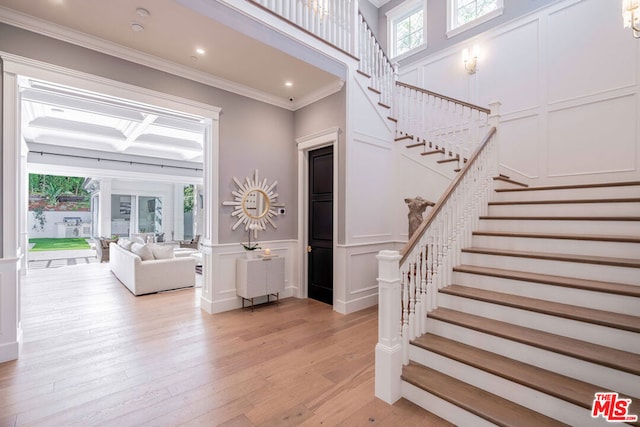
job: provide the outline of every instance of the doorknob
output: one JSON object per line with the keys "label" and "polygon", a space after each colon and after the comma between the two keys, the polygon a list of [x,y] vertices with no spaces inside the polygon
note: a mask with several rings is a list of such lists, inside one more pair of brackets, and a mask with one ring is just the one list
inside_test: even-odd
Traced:
{"label": "doorknob", "polygon": [[309,244],[307,247],[307,252],[310,253],[312,252],[312,248]]}

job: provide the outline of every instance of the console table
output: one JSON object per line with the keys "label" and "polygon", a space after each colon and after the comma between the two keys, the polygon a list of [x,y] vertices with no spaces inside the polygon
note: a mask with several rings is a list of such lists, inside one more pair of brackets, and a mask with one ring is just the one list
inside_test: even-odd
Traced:
{"label": "console table", "polygon": [[279,293],[284,291],[284,258],[279,256],[270,256],[261,258],[249,259],[238,258],[236,266],[236,285],[237,295],[242,298],[242,307],[244,308],[245,300],[250,301],[252,310],[254,305],[254,298],[262,296],[267,296],[267,304],[271,295],[275,296],[277,302],[279,299]]}

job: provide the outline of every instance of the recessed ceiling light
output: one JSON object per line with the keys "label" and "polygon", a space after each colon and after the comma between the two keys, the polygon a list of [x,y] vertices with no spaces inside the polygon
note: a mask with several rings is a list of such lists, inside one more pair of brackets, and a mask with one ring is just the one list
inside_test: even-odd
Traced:
{"label": "recessed ceiling light", "polygon": [[142,32],[144,31],[144,27],[141,24],[137,23],[132,23],[131,26],[132,31],[137,32]]}
{"label": "recessed ceiling light", "polygon": [[290,87],[294,86],[293,85],[293,82],[289,81],[286,81],[285,84],[285,86]]}
{"label": "recessed ceiling light", "polygon": [[146,17],[150,16],[150,12],[147,9],[139,7],[139,8],[136,9],[136,13],[140,16],[142,17]]}
{"label": "recessed ceiling light", "polygon": [[205,54],[205,50],[202,48],[196,48],[196,53],[200,55],[204,55]]}

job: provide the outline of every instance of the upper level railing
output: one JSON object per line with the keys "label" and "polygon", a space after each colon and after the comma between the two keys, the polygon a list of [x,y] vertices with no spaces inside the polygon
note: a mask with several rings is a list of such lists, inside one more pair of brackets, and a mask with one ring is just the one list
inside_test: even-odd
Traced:
{"label": "upper level railing", "polygon": [[396,69],[387,57],[381,46],[378,42],[373,32],[363,16],[359,14],[358,34],[359,42],[359,56],[360,60],[358,70],[371,77],[371,87],[380,93],[380,102],[390,107],[392,106],[392,102]]}
{"label": "upper level railing", "polygon": [[462,101],[404,83],[396,82],[393,100],[393,115],[398,120],[397,131],[404,135],[412,136],[415,140],[428,142],[431,146],[425,146],[425,150],[444,150],[448,155],[459,156],[463,159],[467,159],[475,149],[488,128],[489,109]]}
{"label": "upper level railing", "polygon": [[395,68],[389,60],[370,27],[358,10],[358,0],[246,0],[258,5],[268,11],[289,21],[290,23],[337,48],[359,60],[358,70],[371,77],[371,87],[380,93],[380,102],[391,107],[395,80]]}
{"label": "upper level railing", "polygon": [[355,36],[358,12],[358,0],[247,0],[257,4],[326,42],[351,55],[357,57],[358,44]]}

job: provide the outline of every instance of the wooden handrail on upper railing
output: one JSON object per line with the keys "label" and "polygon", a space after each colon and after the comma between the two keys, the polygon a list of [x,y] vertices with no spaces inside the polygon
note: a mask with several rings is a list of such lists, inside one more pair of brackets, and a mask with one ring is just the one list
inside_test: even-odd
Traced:
{"label": "wooden handrail on upper railing", "polygon": [[305,28],[299,24],[279,14],[267,7],[263,5],[256,0],[245,0],[248,2],[268,13],[286,22],[299,30],[324,43],[327,45],[356,60],[359,60],[359,58],[355,56],[353,52],[350,52],[323,38],[309,30]]}
{"label": "wooden handrail on upper railing", "polygon": [[415,86],[405,83],[397,81],[396,85],[420,92],[449,101],[462,106],[477,110],[486,114],[490,114],[490,109],[476,105],[463,101],[434,92]]}
{"label": "wooden handrail on upper railing", "polygon": [[491,127],[487,134],[470,157],[468,161],[450,184],[428,215],[419,226],[401,251],[402,257],[399,264],[403,264],[424,233],[428,228],[437,215],[458,186],[481,152],[496,132],[496,127]]}

